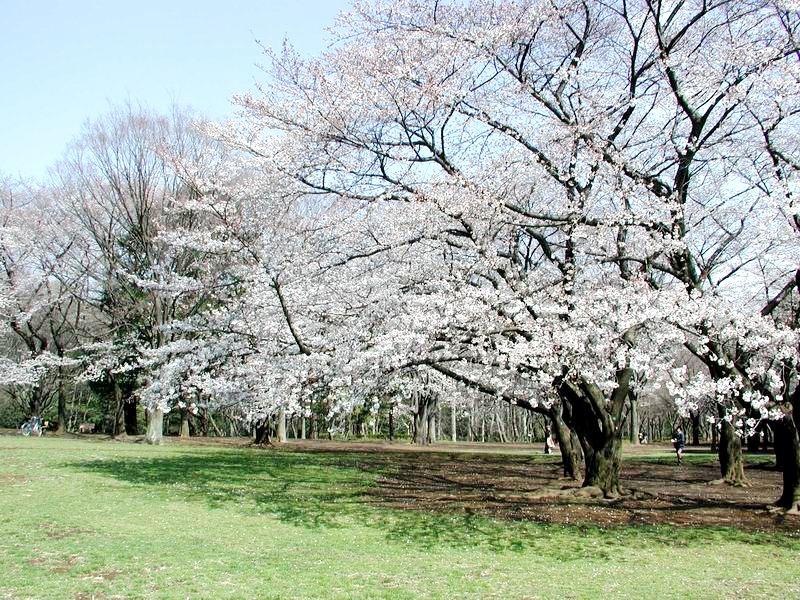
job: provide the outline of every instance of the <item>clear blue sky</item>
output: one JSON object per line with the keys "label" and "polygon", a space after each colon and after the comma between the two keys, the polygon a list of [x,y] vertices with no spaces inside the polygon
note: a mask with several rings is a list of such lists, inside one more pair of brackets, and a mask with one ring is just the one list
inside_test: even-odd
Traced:
{"label": "clear blue sky", "polygon": [[172,103],[187,104],[211,118],[221,118],[230,113],[230,95],[250,89],[261,75],[255,65],[264,58],[255,40],[277,48],[286,37],[304,54],[315,54],[325,47],[328,37],[324,30],[349,3],[345,0],[128,0],[0,0],[0,173],[40,178],[62,153],[68,142],[78,135],[85,120],[107,111],[109,104],[135,100],[161,111]]}

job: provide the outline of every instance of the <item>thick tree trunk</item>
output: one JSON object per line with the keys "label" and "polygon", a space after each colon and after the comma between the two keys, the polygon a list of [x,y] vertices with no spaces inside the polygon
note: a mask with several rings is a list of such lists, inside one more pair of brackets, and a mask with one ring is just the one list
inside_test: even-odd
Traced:
{"label": "thick tree trunk", "polygon": [[207,408],[202,410],[200,420],[200,432],[203,437],[208,437],[209,432],[210,416]]}
{"label": "thick tree trunk", "polygon": [[700,446],[700,441],[701,419],[699,411],[691,412],[692,436],[692,440],[691,445],[697,447],[695,446]]}
{"label": "thick tree trunk", "polygon": [[287,441],[286,420],[286,412],[284,407],[280,407],[277,418],[277,437],[279,442],[284,443]]}
{"label": "thick tree trunk", "polygon": [[392,403],[389,407],[388,423],[389,431],[389,441],[393,441],[395,436],[394,410],[394,404]]}
{"label": "thick tree trunk", "polygon": [[581,476],[581,468],[580,447],[576,436],[567,426],[559,413],[559,408],[553,408],[550,415],[556,437],[558,441],[562,459],[563,470],[564,476],[575,480],[579,480]]}
{"label": "thick tree trunk", "polygon": [[189,417],[189,413],[187,409],[181,409],[180,413],[181,419],[180,431],[179,436],[182,438],[190,438]]}
{"label": "thick tree trunk", "polygon": [[[776,503],[777,506],[784,508],[793,513],[800,513],[800,433],[796,425],[797,421],[790,415],[788,415],[775,424],[775,436],[776,458],[780,455],[783,478],[783,487],[782,494]],[[800,411],[795,411],[796,415]]]}
{"label": "thick tree trunk", "polygon": [[572,448],[575,453],[577,457],[577,463],[580,467],[584,460],[584,456],[581,442],[579,437],[574,430],[570,429],[570,437]]}
{"label": "thick tree trunk", "polygon": [[621,491],[619,479],[621,463],[621,441],[620,436],[614,435],[603,444],[598,447],[587,445],[585,449],[585,457],[586,473],[583,484],[584,487],[593,486],[601,489],[605,497],[614,497],[620,495]]}
{"label": "thick tree trunk", "polygon": [[164,414],[161,408],[154,408],[148,410],[149,419],[147,425],[147,430],[145,438],[146,442],[154,445],[161,444],[163,440],[163,432]]}
{"label": "thick tree trunk", "polygon": [[416,404],[416,409],[413,416],[414,420],[413,425],[413,442],[418,445],[427,445],[435,442],[435,429],[436,423],[435,418],[437,401],[435,396],[423,393],[419,395]]}
{"label": "thick tree trunk", "polygon": [[258,445],[269,444],[270,442],[269,423],[267,419],[258,422],[255,427],[255,436],[254,443]]}
{"label": "thick tree trunk", "polygon": [[497,430],[500,443],[507,443],[508,439],[502,420],[502,415],[498,413],[500,408],[496,403],[493,409],[493,422],[495,423]]}
{"label": "thick tree trunk", "polygon": [[414,412],[413,429],[413,442],[418,445],[426,445],[428,442],[428,433],[427,429],[428,425],[428,417],[427,412],[428,408],[427,401],[423,399],[418,400],[416,411]]}
{"label": "thick tree trunk", "polygon": [[720,433],[719,448],[719,456],[722,479],[729,484],[737,486],[743,486],[747,484],[744,473],[744,465],[741,439],[736,433],[732,424],[723,419]]}
{"label": "thick tree trunk", "polygon": [[41,388],[37,387],[32,389],[28,404],[29,406],[29,417],[41,417],[42,405]]}
{"label": "thick tree trunk", "polygon": [[301,439],[304,440],[306,439],[306,417],[302,415],[301,420]]}
{"label": "thick tree trunk", "polygon": [[774,436],[773,445],[774,443],[775,463],[775,468],[783,472],[786,462],[787,454],[790,448],[788,441],[787,431],[785,427],[783,427],[781,422],[777,422],[773,424]]}
{"label": "thick tree trunk", "polygon": [[139,431],[138,424],[138,419],[137,408],[138,402],[132,398],[123,404],[124,410],[124,416],[125,430],[128,435],[138,435]]}
{"label": "thick tree trunk", "polygon": [[620,476],[623,427],[622,410],[628,397],[630,381],[633,374],[631,369],[627,368],[617,372],[617,386],[610,398],[606,398],[597,386],[588,381],[578,385],[566,383],[560,388],[564,410],[562,416],[566,422],[579,436],[584,453],[585,473],[583,487],[595,487],[600,489],[604,497],[611,498],[621,495]]}

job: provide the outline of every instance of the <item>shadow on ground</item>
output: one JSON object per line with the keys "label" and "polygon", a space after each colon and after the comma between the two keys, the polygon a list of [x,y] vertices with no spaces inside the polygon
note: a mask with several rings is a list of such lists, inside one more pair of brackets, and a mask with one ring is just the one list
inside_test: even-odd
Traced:
{"label": "shadow on ground", "polygon": [[[273,515],[282,522],[305,528],[338,528],[358,523],[378,530],[389,540],[424,548],[442,545],[460,547],[485,546],[497,551],[519,551],[531,548],[560,560],[610,557],[619,545],[667,544],[678,546],[727,540],[758,544],[787,544],[800,549],[798,539],[773,533],[797,533],[798,523],[783,525],[747,497],[725,499],[721,492],[706,490],[701,495],[686,493],[707,482],[710,475],[691,466],[679,471],[659,465],[633,463],[626,466],[629,482],[661,492],[650,501],[629,501],[530,499],[545,489],[574,485],[559,478],[559,465],[553,462],[531,461],[529,457],[440,454],[289,451],[272,449],[187,452],[164,456],[99,459],[67,463],[68,468],[92,473],[187,501],[203,502],[209,506]],[[742,525],[742,514],[750,514],[745,531],[732,527]]]}

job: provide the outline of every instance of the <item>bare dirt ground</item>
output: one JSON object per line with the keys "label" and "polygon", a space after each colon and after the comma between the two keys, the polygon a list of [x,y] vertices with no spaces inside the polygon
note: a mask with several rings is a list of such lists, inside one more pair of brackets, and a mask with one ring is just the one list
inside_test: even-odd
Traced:
{"label": "bare dirt ground", "polygon": [[753,531],[800,531],[800,518],[771,512],[768,507],[780,494],[780,473],[751,467],[748,472],[752,487],[736,488],[725,485],[708,485],[720,474],[715,466],[679,466],[649,463],[630,459],[623,462],[622,485],[646,493],[645,497],[627,497],[611,500],[557,496],[557,491],[564,487],[578,487],[578,483],[561,479],[560,465],[548,463],[528,464],[520,462],[509,464],[498,456],[498,460],[472,460],[410,461],[398,466],[394,475],[381,478],[377,494],[389,504],[409,508],[420,507],[480,513],[505,518],[557,523],[626,524],[665,524],[691,526],[731,526]]}
{"label": "bare dirt ground", "polygon": [[[777,513],[769,509],[781,492],[781,474],[769,467],[751,466],[746,470],[751,486],[742,488],[709,484],[720,477],[717,463],[676,465],[671,457],[652,458],[654,454],[671,452],[669,445],[627,446],[622,468],[622,485],[640,493],[612,500],[561,495],[564,489],[580,487],[580,483],[563,478],[557,458],[552,461],[530,460],[530,454],[542,454],[539,445],[447,444],[420,448],[406,444],[325,442],[305,441],[286,444],[290,448],[307,451],[375,452],[375,459],[367,459],[362,467],[379,473],[378,486],[371,494],[373,500],[398,508],[477,514],[507,519],[555,523],[610,525],[630,524],[734,527],[748,531],[777,531],[800,534],[800,516]],[[702,450],[688,449],[689,456]]]}

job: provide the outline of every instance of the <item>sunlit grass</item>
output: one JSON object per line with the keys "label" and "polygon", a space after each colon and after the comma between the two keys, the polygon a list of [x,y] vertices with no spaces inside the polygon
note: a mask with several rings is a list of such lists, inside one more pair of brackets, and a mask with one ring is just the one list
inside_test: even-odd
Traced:
{"label": "sunlit grass", "polygon": [[171,446],[160,447],[76,440],[0,438],[0,598],[464,598],[603,598],[679,596],[683,598],[800,597],[800,542],[791,536],[706,528],[561,526],[495,520],[474,515],[392,510],[377,505],[368,492],[381,469],[391,465],[391,456],[378,461],[372,453],[299,452]]}

